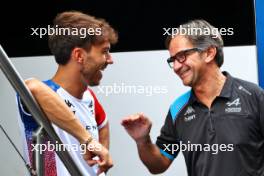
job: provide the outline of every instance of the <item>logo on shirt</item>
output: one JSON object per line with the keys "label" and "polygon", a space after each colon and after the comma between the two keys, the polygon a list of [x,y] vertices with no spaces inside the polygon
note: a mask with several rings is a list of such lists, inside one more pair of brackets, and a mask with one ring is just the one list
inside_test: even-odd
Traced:
{"label": "logo on shirt", "polygon": [[91,101],[88,106],[92,115],[94,115],[94,108],[93,101]]}
{"label": "logo on shirt", "polygon": [[93,108],[93,102],[92,101],[90,102],[88,107],[91,108]]}
{"label": "logo on shirt", "polygon": [[226,105],[228,106],[225,110],[225,112],[230,113],[237,112],[241,112],[241,108],[240,104],[241,106],[240,99],[241,98],[238,98],[230,102],[227,102]]}
{"label": "logo on shirt", "polygon": [[192,107],[193,106],[188,106],[188,107],[185,113],[184,114],[185,118],[184,116],[184,121],[187,122],[192,120],[196,118],[196,117],[195,113],[194,115],[195,111]]}
{"label": "logo on shirt", "polygon": [[65,102],[74,114],[75,114],[76,110],[74,109],[75,107],[70,101],[65,99]]}
{"label": "logo on shirt", "polygon": [[242,86],[241,85],[237,88],[240,90],[241,90],[251,96],[253,94],[250,92]]}
{"label": "logo on shirt", "polygon": [[94,125],[86,125],[86,130],[90,130],[89,131],[93,130],[97,130],[98,127]]}

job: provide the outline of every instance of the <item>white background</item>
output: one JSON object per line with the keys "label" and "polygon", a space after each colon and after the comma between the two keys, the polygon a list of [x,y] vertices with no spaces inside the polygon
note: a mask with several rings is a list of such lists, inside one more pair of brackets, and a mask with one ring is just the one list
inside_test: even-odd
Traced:
{"label": "white background", "polygon": [[[164,122],[170,104],[180,95],[190,88],[183,86],[181,81],[167,65],[166,60],[169,56],[168,52],[164,50],[162,51],[129,52],[113,53],[114,64],[109,66],[105,71],[101,86],[117,85],[134,86],[159,87],[166,90],[166,93],[158,93],[148,96],[151,92],[140,92],[125,93],[124,91],[119,94],[111,94],[107,96],[97,88],[93,88],[106,112],[110,122],[110,130],[111,140],[110,151],[114,161],[114,166],[109,172],[108,176],[135,176],[133,175],[144,176],[151,175],[144,166],[139,159],[135,143],[128,135],[120,124],[122,117],[138,112],[143,112],[152,120],[153,124],[151,132],[151,136],[154,142],[159,134],[159,131]],[[224,64],[221,70],[226,70],[234,76],[256,83],[258,80],[257,73],[256,50],[256,46],[244,46],[242,47],[228,47],[224,48],[225,56]],[[15,143],[21,151],[21,134],[18,124],[19,121],[15,99],[15,92],[1,71],[0,71],[0,109],[1,111],[0,122]],[[43,80],[49,79],[55,72],[57,67],[52,56],[36,57],[12,58],[12,61],[19,72],[24,79],[34,77]],[[20,176],[26,173],[23,163],[0,130],[0,175]],[[185,162],[181,153],[175,160],[168,170],[162,175],[166,176],[173,175],[187,176]]]}

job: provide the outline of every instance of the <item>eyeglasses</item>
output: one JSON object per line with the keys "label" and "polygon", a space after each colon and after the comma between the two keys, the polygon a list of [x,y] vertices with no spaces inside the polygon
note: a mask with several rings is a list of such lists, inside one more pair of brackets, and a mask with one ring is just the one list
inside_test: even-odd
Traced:
{"label": "eyeglasses", "polygon": [[177,60],[177,62],[182,63],[186,60],[186,57],[194,52],[200,52],[204,51],[204,49],[198,48],[190,48],[192,49],[188,49],[180,51],[173,56],[171,56],[171,57],[167,59],[167,62],[170,68],[173,68],[173,63],[174,65],[175,60]]}

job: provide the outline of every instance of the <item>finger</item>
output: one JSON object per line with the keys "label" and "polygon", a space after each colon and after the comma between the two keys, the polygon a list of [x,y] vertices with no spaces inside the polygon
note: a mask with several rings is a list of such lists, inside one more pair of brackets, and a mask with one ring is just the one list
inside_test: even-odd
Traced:
{"label": "finger", "polygon": [[131,115],[129,119],[126,121],[132,123],[138,122],[139,118],[140,120],[140,115],[136,114],[135,115]]}
{"label": "finger", "polygon": [[87,160],[88,165],[91,166],[92,166],[98,163],[98,161],[96,160],[90,159],[92,160]]}
{"label": "finger", "polygon": [[145,121],[146,119],[143,114],[144,113],[136,113],[138,114],[131,115],[127,117],[125,117],[121,122],[121,126],[122,124],[125,128],[129,128],[129,127],[138,123],[141,123]]}
{"label": "finger", "polygon": [[139,115],[139,121],[144,123],[149,122],[149,119],[142,113],[140,114]]}
{"label": "finger", "polygon": [[112,167],[114,166],[111,164],[110,165],[104,166],[99,166],[99,168],[97,174],[98,175],[102,174],[100,173],[105,173]]}
{"label": "finger", "polygon": [[106,167],[106,161],[104,160],[98,160],[97,162],[100,167]]}
{"label": "finger", "polygon": [[140,116],[145,116],[143,112],[141,112],[137,114]]}
{"label": "finger", "polygon": [[87,152],[83,155],[84,160],[87,160],[85,161],[90,160],[92,159],[92,157],[89,151],[85,151]]}
{"label": "finger", "polygon": [[103,172],[104,174],[104,170],[102,169],[101,168],[100,166],[97,172],[97,176],[100,176]]}
{"label": "finger", "polygon": [[129,125],[133,123],[133,121],[132,117],[128,117],[130,118],[126,118],[121,121],[121,124],[124,126]]}
{"label": "finger", "polygon": [[131,119],[133,121],[137,121],[140,117],[141,115],[138,113],[133,115],[132,114]]}
{"label": "finger", "polygon": [[125,120],[124,118],[121,122],[121,126],[122,124],[123,126],[129,123],[130,119],[125,118]]}

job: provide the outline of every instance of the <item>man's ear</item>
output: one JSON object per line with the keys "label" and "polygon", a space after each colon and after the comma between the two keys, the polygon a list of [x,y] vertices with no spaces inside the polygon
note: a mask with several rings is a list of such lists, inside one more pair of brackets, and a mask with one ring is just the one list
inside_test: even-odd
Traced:
{"label": "man's ear", "polygon": [[216,55],[217,51],[216,47],[209,47],[206,51],[207,55],[206,56],[205,62],[208,63],[212,61],[212,59],[213,61]]}
{"label": "man's ear", "polygon": [[84,56],[85,54],[83,49],[78,47],[76,47],[72,50],[71,54],[72,58],[79,63],[82,63],[84,59]]}

